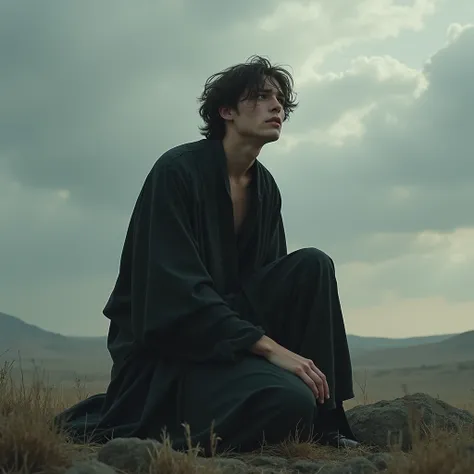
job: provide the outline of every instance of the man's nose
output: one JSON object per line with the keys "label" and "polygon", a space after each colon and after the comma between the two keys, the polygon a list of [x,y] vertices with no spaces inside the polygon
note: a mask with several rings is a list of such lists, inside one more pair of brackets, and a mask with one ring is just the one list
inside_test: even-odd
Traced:
{"label": "man's nose", "polygon": [[272,102],[271,110],[279,113],[282,109],[282,105],[281,104],[275,96]]}

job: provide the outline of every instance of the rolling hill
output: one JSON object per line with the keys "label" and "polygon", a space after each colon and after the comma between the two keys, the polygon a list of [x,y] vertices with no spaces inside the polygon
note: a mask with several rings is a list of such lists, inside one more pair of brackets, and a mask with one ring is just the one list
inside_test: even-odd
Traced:
{"label": "rolling hill", "polygon": [[105,346],[106,342],[105,337],[71,337],[47,331],[34,325],[29,324],[15,317],[0,312],[0,363],[4,360],[14,360],[21,363],[27,370],[32,364],[55,371],[59,370],[65,371],[65,375],[76,372],[102,374],[109,371],[110,363],[109,356]]}
{"label": "rolling hill", "polygon": [[[33,361],[36,366],[44,367],[49,371],[61,372],[65,378],[77,373],[103,377],[109,374],[111,363],[107,349],[105,337],[73,337],[47,331],[37,326],[27,323],[15,317],[0,312],[0,365],[2,360],[21,359],[23,368]],[[398,339],[367,337],[352,335],[348,336],[354,367],[372,368],[407,367],[441,364],[474,360],[474,330],[466,333]]]}
{"label": "rolling hill", "polygon": [[354,354],[353,359],[353,363],[354,367],[363,367],[369,369],[392,368],[403,368],[452,364],[469,361],[474,361],[474,331],[469,331],[435,342],[430,342],[402,347],[395,347],[369,350]]}
{"label": "rolling hill", "polygon": [[409,347],[432,342],[440,342],[456,335],[457,334],[448,334],[429,336],[402,338],[371,337],[367,337],[354,335],[348,335],[348,341],[352,354],[354,355],[377,349]]}

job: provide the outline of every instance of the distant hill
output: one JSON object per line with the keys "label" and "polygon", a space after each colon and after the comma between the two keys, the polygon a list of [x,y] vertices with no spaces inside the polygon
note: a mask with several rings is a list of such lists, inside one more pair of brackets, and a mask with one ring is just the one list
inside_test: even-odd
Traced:
{"label": "distant hill", "polygon": [[5,360],[16,360],[30,368],[32,360],[36,366],[46,367],[50,370],[66,369],[67,372],[96,373],[108,372],[111,365],[106,347],[106,337],[71,337],[47,331],[39,327],[25,322],[18,318],[0,312],[0,364]]}
{"label": "distant hill", "polygon": [[365,337],[354,335],[348,335],[348,342],[353,355],[359,354],[370,350],[403,347],[407,347],[434,342],[439,342],[456,335],[455,332],[451,334],[447,334],[430,336],[424,336],[404,338]]}
{"label": "distant hill", "polygon": [[[10,359],[18,360],[20,355],[23,366],[29,365],[33,359],[36,365],[43,367],[50,371],[60,372],[66,377],[71,377],[74,373],[95,375],[102,377],[110,372],[111,362],[107,349],[105,337],[73,337],[47,331],[37,326],[27,323],[16,317],[0,313],[0,366],[3,360]],[[393,339],[347,335],[355,367],[371,367],[375,368],[416,366],[455,362],[474,359],[474,331],[461,334]]]}
{"label": "distant hill", "polygon": [[356,367],[363,367],[368,369],[377,368],[390,368],[430,366],[444,364],[450,364],[468,361],[474,361],[474,330],[452,336],[436,342],[430,342],[402,347],[397,347],[378,349],[356,353],[353,357],[353,365]]}

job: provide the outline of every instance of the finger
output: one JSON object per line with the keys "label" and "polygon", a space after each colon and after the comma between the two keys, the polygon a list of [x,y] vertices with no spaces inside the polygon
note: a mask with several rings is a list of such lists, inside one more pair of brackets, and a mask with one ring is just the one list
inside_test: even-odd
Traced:
{"label": "finger", "polygon": [[320,393],[316,383],[315,383],[313,379],[304,372],[300,375],[300,376],[304,382],[308,385],[313,392],[314,395],[317,400],[321,400]]}
{"label": "finger", "polygon": [[326,378],[324,374],[321,373],[322,378],[324,387],[325,397],[327,399],[329,399],[330,395],[329,390],[329,386]]}
{"label": "finger", "polygon": [[310,387],[314,394],[317,399],[320,399],[319,391],[317,386],[315,382],[313,380],[305,371],[303,367],[300,367],[295,370],[296,375],[297,375]]}
{"label": "finger", "polygon": [[319,375],[308,366],[306,370],[307,375],[311,378],[317,387],[319,396],[318,397],[320,403],[324,403],[325,397],[324,385],[323,381]]}
{"label": "finger", "polygon": [[328,399],[330,395],[329,392],[329,387],[326,376],[322,373],[320,369],[316,368],[316,371],[321,379],[323,383],[323,389],[325,398]]}
{"label": "finger", "polygon": [[308,367],[308,374],[315,382],[318,388],[318,389],[320,396],[320,402],[324,404],[324,400],[327,398],[327,394],[324,382],[324,376],[321,372],[322,377],[315,371],[310,367]]}
{"label": "finger", "polygon": [[311,361],[310,364],[311,367],[319,376],[322,379],[324,387],[324,395],[327,400],[330,396],[329,391],[329,387],[325,374],[315,365],[313,361]]}

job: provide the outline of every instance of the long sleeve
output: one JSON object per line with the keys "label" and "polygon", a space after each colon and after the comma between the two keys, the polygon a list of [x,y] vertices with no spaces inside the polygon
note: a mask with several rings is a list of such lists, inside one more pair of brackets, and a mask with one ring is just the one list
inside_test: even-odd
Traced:
{"label": "long sleeve", "polygon": [[199,361],[214,359],[231,361],[248,349],[264,334],[263,330],[240,318],[216,291],[212,280],[201,259],[194,235],[190,210],[193,204],[189,186],[182,172],[169,165],[161,165],[154,168],[146,180],[133,214],[131,227],[133,246],[131,254],[131,302],[132,324],[135,339],[141,345],[169,356]]}

